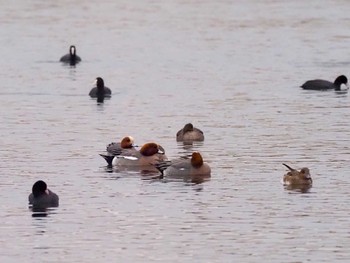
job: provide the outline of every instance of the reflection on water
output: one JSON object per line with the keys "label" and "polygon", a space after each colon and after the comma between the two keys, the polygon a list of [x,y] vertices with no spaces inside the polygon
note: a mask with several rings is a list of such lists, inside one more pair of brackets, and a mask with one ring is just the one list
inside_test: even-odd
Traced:
{"label": "reflection on water", "polygon": [[168,183],[175,182],[180,182],[191,183],[187,185],[197,184],[201,184],[210,181],[211,177],[210,176],[206,177],[200,176],[187,176],[183,177],[183,176],[177,178],[176,176],[172,177],[164,177],[161,175],[158,176],[159,179],[163,179],[163,181]]}
{"label": "reflection on water", "polygon": [[32,217],[47,217],[49,215],[58,213],[57,212],[57,208],[43,207],[34,206],[30,205],[29,208],[32,213]]}
{"label": "reflection on water", "polygon": [[[299,86],[310,78],[332,79],[349,71],[349,1],[279,1],[178,1],[63,1],[58,4],[51,1],[18,1],[4,1],[0,10],[1,56],[0,130],[1,208],[0,262],[99,262],[114,261],[117,254],[119,262],[349,262],[349,242],[349,208],[345,205],[349,182],[350,117],[348,92],[319,92],[302,90]],[[154,141],[163,146],[170,160],[190,155],[194,151],[199,151],[212,168],[212,177],[206,181],[160,178],[159,172],[141,171],[108,167],[98,154],[112,138],[120,138],[129,134],[141,142]],[[38,177],[47,180],[60,195],[60,209],[27,211],[26,204],[27,191]],[[296,167],[310,167],[313,177],[313,188],[286,189],[279,183],[283,173],[282,162],[294,163]],[[188,144],[176,143],[176,133],[183,123],[194,122],[204,131],[205,141]],[[88,98],[91,80],[102,74],[109,82],[114,97],[102,102]],[[83,61],[74,67],[57,62],[65,47],[75,42]]]}
{"label": "reflection on water", "polygon": [[[186,158],[191,158],[193,152],[197,151],[201,153],[203,155],[202,150],[205,150],[205,142],[182,142],[177,142],[177,154],[177,158],[183,158],[188,159]],[[207,158],[205,157],[203,157],[205,162],[207,162]]]}
{"label": "reflection on water", "polygon": [[119,173],[135,174],[143,176],[154,175],[158,174],[159,173],[156,167],[149,165],[151,166],[139,166],[141,167],[134,166],[136,167],[130,166],[113,166],[112,169],[114,172]]}
{"label": "reflection on water", "polygon": [[284,189],[289,190],[295,192],[305,193],[309,193],[312,186],[313,185],[288,185],[284,187],[286,188]]}
{"label": "reflection on water", "polygon": [[46,217],[48,215],[47,210],[47,208],[37,207],[33,207],[32,205],[31,210],[33,212],[32,217]]}

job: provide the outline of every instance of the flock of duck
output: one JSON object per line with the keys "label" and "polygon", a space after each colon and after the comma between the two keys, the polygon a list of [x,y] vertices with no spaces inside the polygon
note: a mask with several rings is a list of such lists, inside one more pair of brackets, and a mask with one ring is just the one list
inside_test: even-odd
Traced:
{"label": "flock of duck", "polygon": [[[169,177],[170,178],[180,178],[188,180],[192,182],[201,182],[211,176],[211,169],[208,163],[204,162],[202,155],[198,152],[194,152],[187,158],[183,158],[172,160],[168,160],[163,147],[155,142],[148,142],[139,147],[134,143],[134,139],[130,136],[126,136],[119,142],[113,142],[107,145],[105,152],[100,154],[107,163],[108,166],[130,168],[142,171],[159,171],[159,178]],[[32,188],[32,192],[28,197],[30,206],[42,208],[55,207],[59,205],[59,196],[47,188],[47,184],[44,181],[40,180],[35,182]],[[309,169],[305,167],[300,170],[297,170],[283,163],[283,164],[289,171],[281,178],[284,185],[291,188],[307,189],[312,186],[312,180]],[[336,78],[334,82],[318,79],[307,81],[300,87],[307,90],[330,90],[341,91],[343,83],[349,90],[348,81],[345,75],[341,75]],[[191,143],[198,141],[204,141],[204,133],[199,129],[188,123],[176,133],[176,139],[178,142]],[[97,102],[103,102],[105,97],[109,97],[113,94],[109,88],[104,86],[104,80],[99,76],[96,80],[96,87],[92,88],[89,94],[91,98],[97,98]],[[61,57],[60,61],[73,66],[82,61],[76,53],[76,48],[72,45],[69,49],[69,53]]]}

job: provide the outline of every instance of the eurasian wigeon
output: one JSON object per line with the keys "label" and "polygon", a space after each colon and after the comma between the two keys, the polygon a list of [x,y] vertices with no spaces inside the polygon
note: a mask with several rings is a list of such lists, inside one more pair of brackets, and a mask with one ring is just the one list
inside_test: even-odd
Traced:
{"label": "eurasian wigeon", "polygon": [[77,55],[76,54],[76,47],[73,45],[71,45],[69,49],[69,54],[67,54],[63,56],[60,58],[60,62],[67,63],[71,64],[69,65],[74,65],[80,62],[81,60],[81,58]]}
{"label": "eurasian wigeon", "polygon": [[28,198],[30,206],[31,204],[34,207],[46,208],[51,207],[57,207],[59,204],[59,196],[47,188],[47,184],[44,181],[40,180],[36,182],[35,182],[32,188],[32,193],[28,195],[30,196]]}
{"label": "eurasian wigeon", "polygon": [[204,141],[204,136],[203,132],[199,129],[194,127],[192,123],[187,123],[182,129],[177,132],[176,136],[176,140],[179,141],[189,142],[196,141]]}
{"label": "eurasian wigeon", "polygon": [[112,162],[113,166],[127,167],[146,168],[150,168],[150,170],[154,170],[154,165],[159,162],[167,160],[165,153],[164,148],[158,144],[151,142],[152,143],[147,143],[142,146],[140,150],[135,152],[122,154],[115,156]]}
{"label": "eurasian wigeon", "polygon": [[186,180],[190,179],[193,182],[202,181],[200,180],[206,179],[211,177],[211,168],[207,163],[203,161],[202,155],[198,152],[193,152],[190,159],[178,159],[170,161],[166,161],[156,164],[156,168],[161,172],[163,176],[168,177],[185,179]]}
{"label": "eurasian wigeon", "polygon": [[111,91],[108,87],[104,86],[104,81],[101,77],[97,77],[95,82],[96,86],[97,87],[92,88],[90,92],[89,91],[89,96],[92,98],[96,98],[100,101],[103,102],[103,99],[106,97],[111,97]]}
{"label": "eurasian wigeon", "polygon": [[138,152],[134,143],[134,138],[130,136],[126,136],[120,141],[122,142],[115,143],[117,142],[113,142],[107,145],[105,154],[99,154],[107,161],[108,165],[112,165],[113,158],[118,155],[125,155],[127,156],[132,155]]}
{"label": "eurasian wigeon", "polygon": [[284,167],[285,165],[289,170],[289,172],[284,175],[283,180],[283,184],[288,186],[289,185],[293,186],[308,185],[312,185],[312,180],[309,169],[305,167],[306,168],[303,168],[299,171],[294,169],[287,165],[283,163]]}
{"label": "eurasian wigeon", "polygon": [[346,85],[347,89],[349,89],[348,81],[346,76],[342,75],[341,75],[337,77],[333,83],[329,81],[320,79],[311,80],[307,81],[302,85],[301,84],[301,88],[309,90],[326,90],[333,89],[336,91],[340,91],[341,89],[341,85],[344,84]]}

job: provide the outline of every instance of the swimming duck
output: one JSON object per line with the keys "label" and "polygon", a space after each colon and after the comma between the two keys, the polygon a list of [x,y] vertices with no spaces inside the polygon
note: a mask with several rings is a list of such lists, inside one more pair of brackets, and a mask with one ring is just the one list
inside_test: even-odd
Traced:
{"label": "swimming duck", "polygon": [[318,79],[306,81],[301,87],[304,89],[311,90],[326,90],[333,89],[336,91],[340,91],[341,89],[341,85],[344,84],[346,85],[347,89],[349,89],[348,81],[346,76],[342,75],[341,75],[337,77],[333,83],[329,81],[325,80]]}
{"label": "swimming duck", "polygon": [[69,54],[67,54],[63,56],[60,58],[60,62],[67,63],[71,64],[69,65],[74,65],[80,62],[81,60],[81,58],[77,55],[76,54],[76,47],[73,45],[71,45],[69,49]]}
{"label": "swimming duck", "polygon": [[200,181],[207,178],[211,178],[211,169],[209,165],[203,161],[202,155],[198,152],[193,152],[190,159],[179,159],[171,161],[164,161],[156,164],[156,168],[160,171],[163,176],[175,178],[181,178],[186,180],[189,179],[193,182]]}
{"label": "swimming duck", "polygon": [[89,96],[93,98],[97,98],[98,100],[103,102],[103,99],[106,97],[111,97],[111,91],[108,87],[104,86],[104,81],[101,77],[97,77],[95,82],[96,86],[97,87],[92,88],[90,92],[89,91]]}
{"label": "swimming duck", "polygon": [[283,180],[284,185],[312,185],[312,180],[309,169],[305,167],[306,168],[303,168],[299,171],[294,169],[287,165],[283,163],[283,165],[287,167],[290,171],[286,174],[284,175]]}
{"label": "swimming duck", "polygon": [[32,193],[28,196],[29,204],[33,205],[33,207],[41,207],[45,208],[50,207],[57,207],[59,204],[59,196],[47,188],[47,184],[44,181],[40,180],[36,182],[35,182],[32,188]]}
{"label": "swimming duck", "polygon": [[192,141],[204,141],[204,136],[203,132],[199,129],[194,127],[192,123],[187,123],[182,129],[177,132],[176,136],[176,140],[179,141],[191,142]]}
{"label": "swimming duck", "polygon": [[106,150],[107,154],[99,154],[107,161],[108,165],[112,165],[112,162],[114,157],[119,155],[123,155],[128,156],[137,153],[136,145],[134,145],[134,138],[130,136],[125,136],[119,143],[113,142],[107,145]]}
{"label": "swimming duck", "polygon": [[152,143],[147,143],[142,146],[140,150],[132,153],[128,153],[120,155],[115,156],[112,162],[112,164],[116,166],[129,167],[147,167],[151,169],[149,170],[154,170],[154,165],[161,161],[167,160],[165,153],[164,148],[158,144],[151,142]]}

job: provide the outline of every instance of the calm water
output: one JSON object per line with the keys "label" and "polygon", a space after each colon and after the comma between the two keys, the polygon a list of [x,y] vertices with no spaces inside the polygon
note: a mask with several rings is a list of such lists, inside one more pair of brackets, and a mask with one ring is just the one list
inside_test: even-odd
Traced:
{"label": "calm water", "polygon": [[[223,1],[108,1],[20,1],[0,0],[0,52],[1,62],[0,118],[1,122],[0,155],[1,181],[0,186],[0,262],[311,262],[350,262],[349,186],[350,122],[349,93],[303,91],[298,86],[308,79],[321,78],[332,80],[341,73],[350,76],[350,30],[349,1],[285,1],[281,0]],[[212,168],[212,180],[196,185],[179,181],[153,180],[134,172],[109,171],[98,153],[104,150],[107,143],[119,140],[126,135],[132,135],[138,144],[156,140],[165,148],[169,158],[175,158],[199,149]],[[47,212],[47,217],[33,217],[27,205],[27,197],[34,182],[39,179],[47,181],[49,188],[60,195],[60,207]],[[282,161],[299,168],[309,166],[315,185],[306,193],[285,190],[280,182],[285,170]],[[175,142],[175,133],[188,121],[204,130],[206,141],[189,148]],[[112,89],[112,98],[99,105],[87,96],[97,76],[103,77],[106,85]],[[58,61],[72,43],[84,61],[75,67],[62,66]]]}

